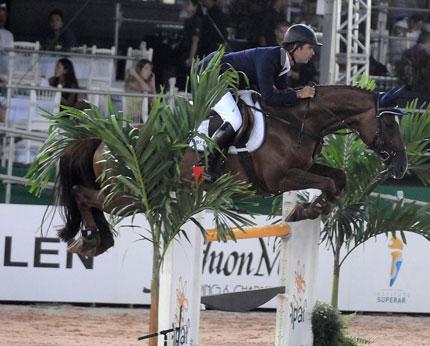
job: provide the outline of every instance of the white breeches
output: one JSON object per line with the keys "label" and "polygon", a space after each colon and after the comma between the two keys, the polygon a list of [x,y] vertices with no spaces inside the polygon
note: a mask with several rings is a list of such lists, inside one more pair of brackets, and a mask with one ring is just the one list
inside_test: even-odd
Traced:
{"label": "white breeches", "polygon": [[213,108],[213,110],[217,112],[224,122],[229,122],[232,126],[235,131],[239,129],[242,124],[242,119],[240,111],[235,100],[233,96],[229,91],[217,102]]}

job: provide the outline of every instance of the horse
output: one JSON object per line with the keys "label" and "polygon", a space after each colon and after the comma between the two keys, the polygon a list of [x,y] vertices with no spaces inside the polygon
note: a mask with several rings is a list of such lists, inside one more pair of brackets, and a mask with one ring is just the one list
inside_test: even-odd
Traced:
{"label": "horse", "polygon": [[[300,100],[296,105],[289,107],[274,107],[261,104],[261,112],[266,116],[266,136],[262,145],[248,156],[249,168],[244,167],[237,155],[226,154],[224,170],[254,184],[259,195],[277,194],[288,191],[312,188],[321,190],[321,194],[311,205],[298,205],[288,217],[288,221],[296,221],[317,216],[330,210],[329,204],[340,197],[346,185],[346,175],[342,170],[316,163],[316,159],[322,148],[324,137],[342,129],[348,129],[358,134],[364,143],[380,157],[392,177],[400,180],[407,170],[407,158],[398,123],[392,113],[382,108],[388,99],[381,98],[380,94],[355,87],[347,86],[329,85],[316,87],[315,98]],[[68,250],[86,256],[96,256],[104,252],[114,244],[112,232],[103,212],[109,212],[114,205],[104,206],[104,197],[96,180],[106,167],[101,157],[106,148],[101,140],[90,139],[78,142],[67,148],[60,160],[57,189],[58,200],[64,208],[66,225],[57,232],[60,238],[69,244]],[[195,150],[188,149],[181,163],[181,178],[191,180],[193,174],[192,167],[199,157]],[[73,240],[80,229],[82,224],[85,228],[81,236]],[[115,207],[125,201],[117,201]]]}

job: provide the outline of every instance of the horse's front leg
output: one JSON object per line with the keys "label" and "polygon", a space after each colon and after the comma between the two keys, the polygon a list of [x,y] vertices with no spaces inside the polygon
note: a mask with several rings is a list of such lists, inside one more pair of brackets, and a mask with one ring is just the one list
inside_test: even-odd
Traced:
{"label": "horse's front leg", "polygon": [[73,193],[77,206],[82,217],[84,228],[81,236],[68,245],[68,251],[72,253],[77,253],[83,256],[95,256],[105,251],[110,247],[113,246],[113,237],[111,233],[106,231],[101,234],[96,220],[93,213],[94,210],[103,210],[104,195],[100,194],[99,190],[88,188],[81,185],[75,185],[73,188]]}
{"label": "horse's front leg", "polygon": [[343,170],[316,163],[307,172],[330,178],[333,180],[336,186],[336,193],[335,197],[339,197],[344,191],[346,186],[347,178],[345,173]]}
{"label": "horse's front leg", "polygon": [[322,194],[315,199],[311,204],[302,205],[298,204],[288,216],[286,220],[287,222],[298,221],[305,219],[314,219],[323,213],[328,213],[330,209],[328,202],[334,201],[339,192],[335,182],[332,178],[320,175],[299,169],[289,169],[279,182],[278,190],[282,192],[312,188],[318,189],[322,191]]}
{"label": "horse's front leg", "polygon": [[317,174],[312,172],[294,168],[287,171],[279,181],[278,186],[278,191],[283,192],[313,188],[321,190],[324,195],[326,196],[327,200],[331,202],[335,200],[339,193],[338,188],[334,180],[330,177],[322,175]]}

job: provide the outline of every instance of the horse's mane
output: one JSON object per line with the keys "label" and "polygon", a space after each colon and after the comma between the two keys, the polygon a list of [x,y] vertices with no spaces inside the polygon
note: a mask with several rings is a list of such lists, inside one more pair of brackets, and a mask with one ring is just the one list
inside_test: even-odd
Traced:
{"label": "horse's mane", "polygon": [[328,84],[330,85],[317,85],[316,88],[318,89],[322,88],[323,89],[341,89],[346,90],[344,89],[349,89],[362,92],[370,95],[374,95],[374,92],[370,90],[364,89],[358,86],[342,85],[333,84],[335,85]]}

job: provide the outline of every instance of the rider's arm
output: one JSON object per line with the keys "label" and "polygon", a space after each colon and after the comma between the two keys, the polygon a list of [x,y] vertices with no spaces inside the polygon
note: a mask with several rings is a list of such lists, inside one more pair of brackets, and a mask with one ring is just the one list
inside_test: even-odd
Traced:
{"label": "rider's arm", "polygon": [[271,61],[270,58],[263,61],[259,61],[256,65],[257,73],[257,79],[259,90],[262,96],[263,101],[270,106],[284,106],[293,104],[297,102],[297,96],[295,90],[283,90],[280,92],[276,92],[274,89],[274,82],[273,77],[275,73],[276,61]]}

